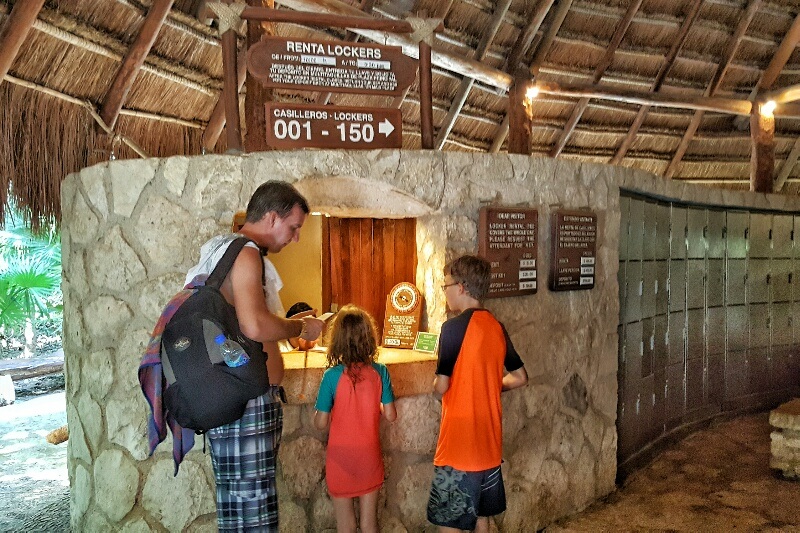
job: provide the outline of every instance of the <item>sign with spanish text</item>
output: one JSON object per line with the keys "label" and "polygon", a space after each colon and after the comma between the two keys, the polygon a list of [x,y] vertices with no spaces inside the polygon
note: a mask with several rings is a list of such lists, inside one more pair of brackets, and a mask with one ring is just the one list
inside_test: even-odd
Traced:
{"label": "sign with spanish text", "polygon": [[531,294],[537,292],[537,251],[538,213],[536,209],[486,206],[480,209],[478,234],[479,246],[479,254],[491,264],[491,279],[487,298],[493,298]]}
{"label": "sign with spanish text", "polygon": [[277,149],[310,147],[321,148],[369,149],[402,148],[402,117],[399,109],[345,107],[341,106],[322,106],[306,104],[267,102],[265,106],[266,110],[266,137],[268,145]]}
{"label": "sign with spanish text", "polygon": [[597,215],[590,211],[575,211],[559,210],[553,213],[551,231],[552,253],[549,286],[551,290],[558,291],[590,289],[594,287],[596,270]]}
{"label": "sign with spanish text", "polygon": [[248,71],[266,87],[288,88],[312,91],[324,90],[333,92],[400,95],[412,84],[416,77],[417,61],[402,54],[402,47],[342,41],[304,40],[272,36],[264,39],[250,47],[247,55]]}

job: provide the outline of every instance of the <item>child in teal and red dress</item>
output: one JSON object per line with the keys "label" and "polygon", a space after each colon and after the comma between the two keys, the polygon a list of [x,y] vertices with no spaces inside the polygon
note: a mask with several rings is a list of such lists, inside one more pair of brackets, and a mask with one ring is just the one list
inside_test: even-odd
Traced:
{"label": "child in teal and red dress", "polygon": [[[326,483],[334,505],[338,532],[356,532],[358,526],[363,533],[378,532],[377,513],[378,494],[384,480],[384,467],[380,443],[379,428],[381,413],[390,423],[397,418],[389,372],[384,364],[375,362],[378,343],[376,326],[372,317],[364,310],[354,305],[345,305],[337,314],[327,336],[328,356],[328,368],[323,375],[315,407],[314,425],[321,430],[330,427],[326,457]],[[354,498],[359,499],[359,518],[357,522],[354,505]]]}

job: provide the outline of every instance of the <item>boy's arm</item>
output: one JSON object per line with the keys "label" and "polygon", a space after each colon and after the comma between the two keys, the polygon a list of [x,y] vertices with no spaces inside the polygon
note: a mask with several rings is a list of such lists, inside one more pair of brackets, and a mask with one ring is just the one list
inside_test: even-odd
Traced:
{"label": "boy's arm", "polygon": [[440,395],[443,395],[449,389],[450,383],[450,377],[445,375],[437,374],[434,380],[434,391]]}
{"label": "boy's arm", "polygon": [[528,376],[524,366],[507,373],[503,376],[502,383],[502,391],[506,391],[525,386],[528,382]]}

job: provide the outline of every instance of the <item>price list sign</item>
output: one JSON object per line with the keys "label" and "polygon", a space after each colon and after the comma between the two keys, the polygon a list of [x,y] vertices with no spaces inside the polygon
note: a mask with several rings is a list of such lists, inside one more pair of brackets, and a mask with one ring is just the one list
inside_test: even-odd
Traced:
{"label": "price list sign", "polygon": [[553,215],[551,231],[552,255],[549,284],[551,290],[558,291],[589,289],[594,288],[595,280],[597,228],[597,217],[595,213],[588,211],[574,211],[558,210]]}
{"label": "price list sign", "polygon": [[491,280],[487,298],[494,298],[532,294],[537,291],[537,248],[538,212],[534,209],[494,207],[482,207],[479,216],[479,254],[491,263]]}
{"label": "price list sign", "polygon": [[401,95],[413,82],[416,76],[417,65],[415,60],[402,54],[402,47],[337,41],[300,40],[278,37],[269,37],[250,47],[248,54],[248,71],[266,87],[289,88],[312,91],[321,90],[338,92],[395,95]]}

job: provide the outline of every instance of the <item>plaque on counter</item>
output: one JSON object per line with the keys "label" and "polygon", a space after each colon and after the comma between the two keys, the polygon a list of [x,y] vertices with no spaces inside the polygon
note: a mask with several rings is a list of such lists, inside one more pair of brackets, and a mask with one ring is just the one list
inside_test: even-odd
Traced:
{"label": "plaque on counter", "polygon": [[491,280],[487,298],[494,298],[532,294],[537,291],[537,248],[538,214],[536,209],[487,206],[480,209],[478,234],[479,246],[479,254],[491,263]]}
{"label": "plaque on counter", "polygon": [[575,211],[559,210],[553,213],[551,231],[552,253],[549,284],[550,290],[559,291],[590,289],[594,287],[596,268],[597,217],[592,211]]}
{"label": "plaque on counter", "polygon": [[383,346],[399,348],[413,348],[419,329],[421,310],[421,302],[422,298],[419,290],[412,283],[402,282],[393,287],[387,297],[387,301],[383,331]]}

